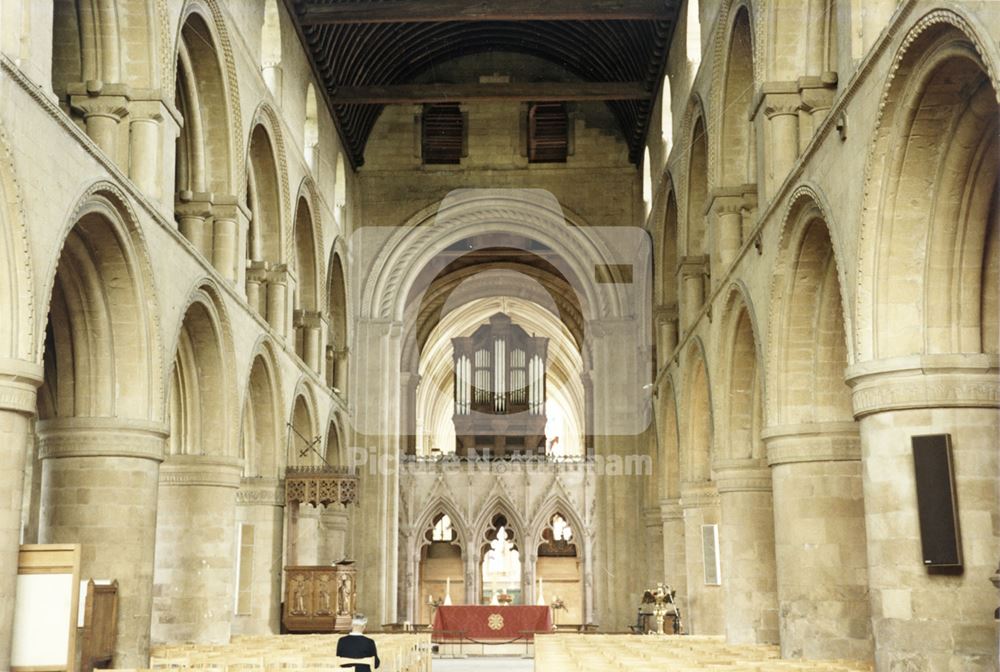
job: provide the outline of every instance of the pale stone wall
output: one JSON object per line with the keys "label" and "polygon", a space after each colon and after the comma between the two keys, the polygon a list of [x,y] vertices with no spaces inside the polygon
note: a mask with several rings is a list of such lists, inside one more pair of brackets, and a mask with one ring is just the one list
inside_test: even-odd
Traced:
{"label": "pale stone wall", "polygon": [[[677,589],[693,624],[741,640],[772,641],[776,624],[785,655],[874,658],[879,672],[898,668],[996,670],[996,591],[987,583],[998,562],[997,379],[996,309],[979,300],[991,280],[953,267],[944,219],[961,223],[966,242],[987,238],[993,173],[968,155],[993,157],[1000,27],[996,3],[982,1],[700,2],[700,58],[688,63],[685,8],[665,65],[671,92],[670,145],[664,139],[660,101],[654,102],[649,134],[653,199],[642,204],[642,170],[632,165],[605,108],[589,104],[574,119],[575,153],[565,166],[534,166],[521,155],[518,105],[469,104],[469,157],[458,168],[423,168],[415,151],[415,108],[387,108],[372,134],[364,169],[337,173],[340,150],[331,116],[319,107],[317,159],[311,168],[303,144],[308,61],[281,6],[282,59],[265,78],[260,68],[262,3],[166,0],[152,4],[121,1],[122,61],[88,77],[105,85],[91,92],[69,76],[52,35],[53,3],[0,0],[0,265],[0,373],[0,518],[0,667],[7,666],[17,544],[22,520],[37,521],[38,541],[82,542],[85,578],[118,578],[123,587],[117,666],[140,667],[146,663],[153,591],[158,512],[176,535],[192,523],[190,511],[167,504],[160,478],[170,418],[170,379],[190,298],[203,285],[219,315],[230,384],[204,388],[230,397],[226,446],[210,446],[207,454],[238,456],[243,403],[254,356],[267,360],[274,384],[275,444],[268,456],[248,455],[255,475],[278,480],[289,453],[286,428],[298,394],[310,398],[310,426],[324,437],[333,418],[350,418],[376,433],[343,439],[395,455],[401,449],[397,374],[332,392],[314,354],[331,342],[324,332],[306,362],[297,352],[292,298],[300,275],[275,269],[251,281],[271,283],[271,321],[264,320],[246,299],[246,154],[255,120],[264,120],[277,154],[280,225],[289,244],[275,262],[293,263],[292,228],[300,192],[311,205],[322,291],[317,313],[298,325],[329,324],[327,292],[331,252],[361,226],[399,227],[458,187],[544,188],[589,226],[645,226],[656,243],[657,409],[675,405],[674,427],[660,417],[660,441],[628,437],[597,442],[599,455],[662,450],[657,488],[633,487],[623,480],[598,483],[590,510],[594,520],[594,620],[609,631],[631,623],[640,589],[663,577]],[[186,239],[175,219],[176,39],[191,11],[209,24],[230,103],[222,134],[210,147],[216,163],[229,142],[228,182],[205,215],[201,205],[184,208]],[[203,486],[222,545],[198,544],[170,559],[218,564],[206,596],[232,603],[235,521],[257,524],[254,582],[263,608],[247,617],[213,614],[210,637],[274,630],[282,559],[282,498],[259,506],[240,500],[238,470],[228,486]],[[342,533],[339,520],[316,543],[315,557],[334,557],[343,545],[360,561],[360,606],[379,622],[396,620],[402,564],[400,482],[392,475],[363,482],[361,509]],[[766,436],[772,488],[773,523],[768,530],[766,488],[729,491],[716,462],[732,432],[724,398],[732,395],[731,294],[744,294],[764,402],[756,434]],[[952,434],[965,567],[959,577],[930,574],[920,563],[909,438],[932,431]],[[722,141],[729,30],[747,3],[753,46],[750,121],[757,165],[745,186],[721,180],[731,147]],[[705,420],[685,406],[696,341],[702,353],[710,399],[706,482],[719,493],[718,509],[693,508],[680,489],[679,466],[689,464],[691,423]],[[53,313],[60,340],[72,334],[96,375],[55,376],[41,367],[66,347],[45,345],[57,269],[87,299],[109,290],[110,306]],[[961,54],[947,77],[978,91],[973,105],[956,105],[946,85],[936,110],[971,109],[950,126],[910,130],[906,120],[930,113],[916,93],[944,53]],[[348,358],[353,378],[400,357],[391,322],[350,320],[348,331]],[[697,526],[704,516],[720,523],[723,585],[705,610]],[[686,241],[688,221],[705,225],[708,258],[667,259],[665,241]],[[25,454],[37,413],[39,492],[22,498]],[[691,174],[692,131],[700,121],[707,137],[704,173]],[[657,510],[662,553],[636,554]],[[988,246],[963,250],[972,269],[996,269]],[[706,183],[705,212],[692,211],[688,185]],[[835,34],[825,35],[811,18],[835,10]],[[917,167],[896,158],[912,135]],[[947,171],[934,173],[942,149],[953,150]],[[816,221],[828,241],[801,240]],[[804,437],[805,454],[775,449]],[[955,210],[950,194],[969,194],[967,210]],[[516,66],[517,59],[489,61],[490,72]],[[760,575],[738,572],[739,563],[759,561]],[[839,386],[848,376],[854,389],[849,405]],[[795,310],[825,306],[817,320]],[[85,313],[102,328],[80,329]],[[348,262],[348,285],[363,276]],[[610,401],[613,390],[597,390],[597,401]]]}

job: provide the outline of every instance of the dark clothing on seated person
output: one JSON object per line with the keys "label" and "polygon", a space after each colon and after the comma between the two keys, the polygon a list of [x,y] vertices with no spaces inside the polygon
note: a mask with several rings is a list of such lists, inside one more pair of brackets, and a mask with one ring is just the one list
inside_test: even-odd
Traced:
{"label": "dark clothing on seated person", "polygon": [[[375,661],[375,669],[381,665],[377,653],[376,643],[371,638],[358,634],[350,634],[342,637],[338,640],[336,655],[339,657],[352,658],[367,658],[374,657]],[[371,672],[371,667],[366,664],[353,665],[355,672]],[[341,667],[353,667],[349,664],[342,664]]]}

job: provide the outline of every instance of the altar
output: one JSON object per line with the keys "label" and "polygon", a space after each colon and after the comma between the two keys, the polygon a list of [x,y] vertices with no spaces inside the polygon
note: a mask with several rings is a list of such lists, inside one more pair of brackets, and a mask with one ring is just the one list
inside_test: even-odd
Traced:
{"label": "altar", "polygon": [[457,641],[464,638],[475,641],[510,641],[522,638],[532,641],[534,633],[550,632],[553,628],[551,608],[546,606],[513,605],[505,606],[454,605],[438,607],[434,615],[433,626],[433,636],[436,641]]}

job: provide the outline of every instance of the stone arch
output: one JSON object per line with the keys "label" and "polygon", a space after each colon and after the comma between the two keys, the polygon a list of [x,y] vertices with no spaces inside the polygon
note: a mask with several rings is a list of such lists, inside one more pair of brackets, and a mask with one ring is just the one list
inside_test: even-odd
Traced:
{"label": "stone arch", "polygon": [[754,128],[749,116],[755,91],[756,73],[753,14],[748,3],[739,3],[720,11],[720,26],[726,29],[717,31],[715,52],[716,60],[713,71],[713,102],[716,112],[716,132],[712,134],[710,146],[710,162],[715,184],[724,187],[737,187],[756,183],[756,146]]}
{"label": "stone arch", "polygon": [[489,498],[482,506],[479,514],[469,528],[470,534],[469,541],[478,543],[477,552],[481,549],[482,543],[491,526],[491,522],[497,514],[501,514],[507,519],[508,525],[513,526],[517,546],[524,552],[524,545],[528,528],[522,517],[517,513],[517,509],[506,496],[495,494]]}
{"label": "stone arch", "polygon": [[438,516],[442,514],[447,514],[451,520],[453,528],[460,544],[465,544],[473,540],[471,531],[464,517],[456,506],[448,498],[438,496],[423,508],[423,512],[414,525],[416,546],[414,550],[415,555],[426,544],[425,533],[430,530]]}
{"label": "stone arch", "polygon": [[[253,118],[246,162],[248,169],[248,180],[253,179],[253,185],[248,184],[248,194],[247,201],[252,213],[251,229],[260,239],[248,243],[252,261],[263,261],[273,264],[286,263],[292,253],[286,217],[289,202],[288,163],[280,118],[270,105],[265,102],[259,105]],[[255,224],[253,219],[263,220]]]}
{"label": "stone arch", "polygon": [[764,384],[763,362],[756,316],[748,289],[741,283],[735,283],[730,289],[723,317],[719,358],[722,374],[724,392],[720,397],[719,409],[721,420],[721,429],[716,435],[716,454],[718,460],[728,461],[764,458],[764,448],[762,440]]}
{"label": "stone arch", "polygon": [[661,306],[676,306],[678,297],[677,285],[678,251],[678,206],[672,177],[668,175],[663,220],[663,225],[658,227],[659,233],[658,257],[655,266],[658,270],[657,279],[655,286],[657,304]]}
{"label": "stone arch", "polygon": [[209,194],[232,195],[238,192],[241,182],[236,160],[242,153],[242,143],[239,139],[241,124],[238,96],[231,55],[221,16],[213,3],[203,4],[197,1],[188,5],[182,15],[176,43],[174,80],[175,104],[184,121],[178,136],[175,169],[175,185],[180,201],[204,202]]}
{"label": "stone arch", "polygon": [[371,266],[374,271],[361,291],[360,317],[402,319],[417,276],[438,253],[452,244],[472,236],[498,232],[522,236],[541,243],[562,254],[571,273],[580,280],[580,301],[589,317],[623,315],[624,298],[616,291],[598,294],[587,280],[592,278],[595,265],[614,265],[613,256],[602,241],[593,236],[565,236],[567,223],[573,231],[580,230],[582,220],[549,197],[518,189],[513,195],[505,190],[476,190],[424,208],[390,236]]}
{"label": "stone arch", "polygon": [[707,256],[707,229],[705,223],[705,211],[708,199],[708,141],[705,117],[699,100],[695,99],[691,104],[691,121],[687,147],[685,214],[681,248],[685,257]]}
{"label": "stone arch", "polygon": [[[320,464],[323,446],[322,442],[313,443],[320,435],[314,396],[304,377],[298,383],[288,415],[288,434],[286,466],[297,466],[316,465]],[[309,448],[310,444],[316,452]]]}
{"label": "stone arch", "polygon": [[59,250],[55,254],[44,294],[48,297],[46,326],[41,335],[45,380],[38,394],[39,418],[110,417],[156,420],[163,418],[163,355],[156,299],[148,253],[131,206],[118,188],[107,183],[97,183],[85,192],[73,210]]}
{"label": "stone arch", "polygon": [[54,0],[52,21],[52,87],[57,96],[67,104],[69,95],[87,95],[86,82],[101,82],[103,91],[115,95],[106,85],[125,85],[137,88],[151,88],[158,76],[157,41],[154,37],[157,33],[159,17],[152,6],[152,0],[103,0],[84,2],[77,0]]}
{"label": "stone arch", "polygon": [[322,248],[321,228],[316,218],[314,192],[311,185],[304,182],[300,189],[297,199],[294,219],[293,240],[295,267],[297,280],[294,306],[296,310],[319,312],[323,293],[323,268],[319,261]]}
{"label": "stone arch", "polygon": [[347,450],[347,427],[348,417],[335,408],[331,410],[324,450],[324,454],[328,463],[336,468],[349,466]]}
{"label": "stone arch", "polygon": [[[536,546],[542,538],[544,531],[548,526],[552,517],[557,513],[562,515],[570,525],[576,536],[582,541],[587,534],[587,530],[575,507],[563,496],[554,493],[548,496],[536,513],[529,526],[530,534],[525,536]],[[578,544],[578,552],[581,557],[584,549]],[[533,548],[531,552],[533,556],[537,551]]]}
{"label": "stone arch", "polygon": [[660,499],[677,499],[681,493],[681,458],[678,416],[678,401],[676,393],[676,384],[671,375],[667,375],[661,383],[657,397],[655,401],[658,405],[657,419],[659,438],[657,445],[658,451],[655,474],[658,482],[658,494]]}
{"label": "stone arch", "polygon": [[228,174],[223,177],[229,186],[229,190],[218,190],[218,194],[235,195],[242,194],[246,187],[246,176],[240,167],[239,160],[244,155],[243,140],[243,124],[237,73],[232,46],[225,18],[217,0],[188,0],[180,14],[175,41],[173,60],[165,77],[170,77],[170,86],[166,89],[175,93],[179,85],[176,78],[178,58],[184,38],[184,30],[192,16],[197,16],[208,35],[211,55],[207,63],[213,63],[219,74],[217,79],[214,74],[210,76],[221,92],[228,114],[222,122],[224,128],[228,127],[228,161],[223,165]]}
{"label": "stone arch", "polygon": [[321,318],[323,291],[323,269],[319,261],[322,248],[321,229],[315,219],[314,200],[306,197],[312,195],[312,191],[305,182],[300,189],[294,216],[293,239],[294,254],[291,258],[294,264],[294,288],[291,299],[293,312],[294,338],[295,351],[311,370],[321,371],[321,349],[322,323]]}
{"label": "stone arch", "polygon": [[217,457],[229,457],[238,454],[234,438],[237,432],[232,419],[237,417],[233,354],[231,331],[217,288],[202,282],[191,294],[183,311],[174,345],[174,354],[170,377],[169,415],[171,431],[168,443],[168,455],[203,455]]}
{"label": "stone arch", "polygon": [[248,376],[246,390],[243,396],[243,425],[240,457],[244,460],[244,477],[277,478],[281,476],[279,469],[281,458],[282,417],[280,409],[281,390],[279,374],[275,361],[273,344],[268,340],[262,339],[254,349]]}
{"label": "stone arch", "polygon": [[705,483],[711,481],[711,473],[713,438],[713,409],[707,362],[703,344],[697,337],[692,344],[688,347],[684,362],[686,371],[682,407],[684,415],[680,457],[682,483]]}
{"label": "stone arch", "polygon": [[327,343],[330,353],[327,359],[327,382],[330,387],[346,392],[347,386],[348,360],[347,356],[350,342],[350,326],[346,270],[343,263],[346,258],[346,245],[343,238],[338,238],[334,243],[330,257],[330,265],[327,277],[326,307],[329,330]]}
{"label": "stone arch", "polygon": [[[1000,318],[997,307],[997,271],[1000,267],[998,161],[998,89],[995,64],[985,59],[995,54],[979,39],[973,26],[956,13],[940,9],[920,18],[903,41],[883,92],[881,111],[869,153],[859,252],[856,348],[860,360],[947,353],[996,354],[1000,348]],[[925,141],[928,134],[940,139],[930,144]]]}
{"label": "stone arch", "polygon": [[845,329],[846,319],[838,257],[831,239],[829,221],[813,190],[803,188],[794,193],[786,218],[772,282],[767,373],[767,425],[835,422],[853,422],[850,398],[843,374],[850,358]]}
{"label": "stone arch", "polygon": [[14,168],[13,158],[4,129],[0,125],[0,270],[0,324],[9,325],[0,331],[0,358],[20,359],[31,362],[36,359],[35,317],[33,272],[20,189]]}

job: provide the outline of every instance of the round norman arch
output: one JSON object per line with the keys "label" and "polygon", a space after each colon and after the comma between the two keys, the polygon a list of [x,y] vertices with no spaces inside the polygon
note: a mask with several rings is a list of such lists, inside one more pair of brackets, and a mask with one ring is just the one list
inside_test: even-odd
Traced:
{"label": "round norman arch", "polygon": [[[849,396],[844,389],[843,370],[851,360],[848,304],[844,291],[844,273],[834,238],[836,227],[832,226],[819,191],[810,186],[801,186],[793,192],[785,217],[772,279],[768,321],[768,345],[765,370],[765,403],[766,425],[773,426],[825,420],[853,422]],[[815,333],[822,333],[827,351],[823,351],[815,341]],[[825,385],[826,391],[823,403],[815,396]]]}
{"label": "round norman arch", "polygon": [[264,336],[257,341],[250,358],[250,364],[242,380],[246,381],[242,402],[241,456],[244,461],[244,476],[251,477],[278,478],[282,454],[281,445],[285,433],[282,428],[283,418],[280,401],[283,397],[281,391],[280,370],[276,364],[274,346],[268,337]]}
{"label": "round norman arch", "polygon": [[582,219],[561,207],[547,192],[521,190],[470,190],[422,210],[393,232],[371,264],[371,271],[361,291],[360,315],[362,319],[403,319],[408,297],[422,269],[439,253],[450,245],[474,236],[494,233],[516,235],[538,242],[561,254],[572,274],[581,281],[581,302],[588,317],[618,316],[626,309],[624,300],[616,291],[600,292],[584,279],[592,278],[595,265],[612,265],[618,263],[611,251],[597,236],[586,235]]}
{"label": "round norman arch", "polygon": [[181,310],[172,341],[171,390],[169,404],[172,431],[168,445],[168,454],[207,455],[228,457],[238,455],[240,414],[236,405],[240,396],[235,377],[235,359],[231,325],[218,289],[209,279],[198,280]]}
{"label": "round norman arch", "polygon": [[[983,269],[997,268],[996,230],[998,226],[998,118],[996,111],[1000,93],[997,48],[993,41],[980,39],[978,26],[955,10],[935,10],[918,19],[901,43],[885,86],[866,165],[865,194],[858,247],[857,290],[857,326],[851,339],[860,361],[948,353],[997,353],[999,336],[996,302],[982,299],[996,293],[996,274]],[[928,145],[920,141],[929,134],[940,139]]]}
{"label": "round norman arch", "polygon": [[[238,159],[244,156],[242,132],[242,115],[240,103],[238,80],[231,42],[224,17],[217,0],[189,0],[180,13],[174,40],[171,65],[164,74],[167,91],[176,97],[178,64],[184,42],[184,31],[193,17],[203,24],[209,35],[210,41],[201,45],[207,48],[219,75],[212,78],[214,84],[220,88],[219,94],[229,130],[227,153],[224,165],[227,173],[224,179],[230,190],[222,193],[243,193],[246,188],[246,178]],[[216,92],[207,92],[215,96]]]}
{"label": "round norman arch", "polygon": [[724,393],[720,395],[717,411],[721,420],[721,429],[715,434],[716,444],[715,449],[716,461],[722,461],[764,458],[764,450],[761,435],[763,424],[764,372],[759,326],[751,295],[743,282],[739,281],[730,286],[724,309],[719,350],[717,354]]}
{"label": "round norman arch", "polygon": [[[37,336],[41,341],[35,347],[45,366],[47,380],[39,391],[39,408],[54,417],[89,416],[122,417],[160,422],[165,416],[165,363],[158,304],[148,249],[130,201],[117,186],[101,181],[86,189],[66,218],[58,249],[53,251],[42,294],[47,297],[45,326]],[[56,368],[69,366],[76,372],[71,376],[56,377]],[[55,405],[56,397],[72,401],[67,405]],[[55,390],[50,383],[72,389]],[[70,319],[86,314],[88,319]]]}

